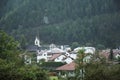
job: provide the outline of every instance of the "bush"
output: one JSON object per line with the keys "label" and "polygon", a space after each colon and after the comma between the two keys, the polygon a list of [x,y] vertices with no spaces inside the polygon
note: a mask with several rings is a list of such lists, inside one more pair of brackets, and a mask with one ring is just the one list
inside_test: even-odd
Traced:
{"label": "bush", "polygon": [[94,64],[87,66],[86,70],[85,79],[86,80],[119,80],[120,78],[119,79],[120,73],[120,65],[107,65],[97,64]]}

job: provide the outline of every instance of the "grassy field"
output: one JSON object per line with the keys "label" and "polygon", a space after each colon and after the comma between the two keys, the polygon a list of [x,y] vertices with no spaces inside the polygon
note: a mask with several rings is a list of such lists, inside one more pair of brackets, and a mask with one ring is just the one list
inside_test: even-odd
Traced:
{"label": "grassy field", "polygon": [[50,76],[50,80],[58,80],[58,77],[56,76]]}

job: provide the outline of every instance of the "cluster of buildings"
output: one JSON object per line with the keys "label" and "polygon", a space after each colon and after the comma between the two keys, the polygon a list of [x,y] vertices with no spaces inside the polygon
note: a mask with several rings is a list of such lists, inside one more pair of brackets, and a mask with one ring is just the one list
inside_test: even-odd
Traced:
{"label": "cluster of buildings", "polygon": [[[73,62],[73,59],[74,61],[77,57],[77,54],[78,50],[82,49],[82,47],[79,47],[75,49],[74,49],[72,52],[70,47],[68,47],[61,46],[61,48],[59,48],[57,47],[53,44],[51,44],[49,49],[47,50],[48,49],[43,50],[39,50],[41,51],[37,50],[37,62],[38,62],[42,59],[44,59],[47,63],[47,61],[60,62],[66,62],[68,64],[72,62]],[[86,49],[85,53],[89,53],[94,54],[95,50],[93,47],[84,47],[84,49]],[[89,57],[86,57],[85,60],[88,61],[90,59],[90,55]]]}
{"label": "cluster of buildings", "polygon": [[[77,54],[78,50],[79,50],[84,48],[85,49],[85,53],[89,53],[94,54],[95,52],[95,48],[93,47],[80,47],[76,48],[72,51],[71,52],[71,48],[67,45],[56,46],[55,44],[51,44],[50,43],[49,48],[45,49],[38,49],[37,52],[37,62],[41,61],[39,60],[44,60],[46,62],[50,61],[57,62],[64,62],[68,64],[72,62],[77,58]],[[40,42],[38,38],[36,38],[35,41],[35,45],[39,47],[43,47],[40,45]],[[88,61],[90,59],[90,55],[89,57],[87,57],[86,56],[85,61]]]}
{"label": "cluster of buildings", "polygon": [[[29,46],[30,47],[26,50],[30,51],[34,51],[36,53],[37,63],[39,63],[42,59],[42,61],[44,60],[46,62],[52,61],[53,62],[64,62],[68,64],[72,62],[77,58],[77,54],[79,50],[84,49],[86,54],[91,53],[89,54],[94,54],[95,52],[95,48],[93,47],[78,47],[72,50],[71,49],[68,45],[57,45],[53,44],[47,45],[40,45],[40,40],[36,37],[34,44],[35,45],[31,47]],[[103,51],[99,52],[99,55],[101,55],[107,59],[109,58],[110,53],[110,49],[106,49],[108,50],[101,50]],[[115,59],[116,57],[116,59],[120,57],[120,49],[113,49],[113,55]],[[85,57],[84,60],[85,62],[89,62],[89,61],[91,57],[91,55],[89,55]],[[27,58],[27,54],[25,57],[25,60],[28,62],[26,63],[31,63],[31,58]]]}
{"label": "cluster of buildings", "polygon": [[[46,46],[47,45],[40,45],[40,41],[36,36],[35,42],[35,46],[31,47],[33,48],[28,48],[29,51],[33,51],[37,53],[36,54],[37,63],[40,63],[41,61],[48,62],[61,62],[66,63],[66,64],[55,69],[55,70],[60,71],[67,71],[71,72],[72,70],[72,73],[75,69],[75,65],[74,61],[77,57],[77,55],[78,51],[83,49],[85,50],[85,54],[92,54],[90,55],[89,55],[85,57],[84,57],[83,61],[87,63],[89,63],[90,60],[93,54],[95,54],[95,48],[93,47],[78,47],[72,50],[71,49],[68,45],[62,45],[58,46],[60,45],[51,44]],[[103,50],[98,54],[106,58],[107,60],[110,54],[110,50]],[[113,52],[114,55],[112,55],[116,58],[120,58],[120,50],[118,49],[114,49]],[[31,62],[31,58],[27,58],[27,54],[25,57],[25,59],[26,63],[30,64]],[[70,73],[70,75],[74,75],[72,74]]]}
{"label": "cluster of buildings", "polygon": [[[35,42],[35,46],[30,49],[29,50],[29,51],[33,51],[37,52],[37,63],[38,63],[42,60],[44,60],[46,62],[50,61],[57,62],[64,62],[68,64],[74,61],[77,57],[77,52],[81,49],[85,49],[85,53],[87,54],[88,53],[94,54],[95,52],[95,48],[93,47],[78,47],[76,48],[72,51],[70,47],[67,45],[62,45],[58,46],[60,45],[51,44],[46,46],[44,45],[40,45],[40,41],[36,36]],[[84,61],[89,62],[89,60],[91,56],[86,56],[84,59]],[[31,59],[29,58],[30,59],[25,58],[29,64],[30,62],[31,64]]]}
{"label": "cluster of buildings", "polygon": [[[60,45],[51,44],[46,46],[44,45],[40,45],[40,41],[36,36],[35,42],[35,46],[32,46],[34,47],[27,49],[30,51],[35,51],[37,56],[37,63],[39,63],[39,62],[44,60],[46,62],[50,61],[55,62],[64,62],[68,64],[72,63],[77,57],[77,52],[81,49],[85,49],[85,53],[87,54],[88,53],[94,54],[95,52],[95,48],[93,47],[78,47],[73,50],[71,50],[71,48],[67,45],[62,45],[58,46]],[[88,56],[84,58],[84,61],[89,62],[89,60],[91,57],[92,56]],[[29,63],[31,63],[31,59],[29,58],[28,60],[26,57],[26,61]]]}

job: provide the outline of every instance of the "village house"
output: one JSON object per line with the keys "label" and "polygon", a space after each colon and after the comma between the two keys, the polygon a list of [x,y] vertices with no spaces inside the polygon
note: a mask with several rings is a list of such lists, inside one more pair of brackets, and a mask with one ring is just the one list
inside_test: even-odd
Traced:
{"label": "village house", "polygon": [[94,53],[95,55],[95,48],[93,47],[78,47],[74,49],[75,50],[73,51],[77,53],[78,51],[83,49],[84,51],[85,49],[85,54],[89,54],[88,55],[84,57],[83,61],[87,63],[89,63],[91,58]]}
{"label": "village house", "polygon": [[94,54],[95,52],[95,48],[93,47],[78,47],[74,49],[74,52],[78,52],[80,50],[84,49],[85,51],[85,53],[89,53]]}
{"label": "village house", "polygon": [[[68,64],[66,64],[57,68],[56,71],[58,71],[58,75],[62,77],[66,77],[67,76],[71,77],[75,76],[75,72],[74,74],[75,68],[75,64],[76,63],[72,62]],[[62,72],[66,72],[67,70],[67,74]]]}
{"label": "village house", "polygon": [[[107,50],[102,50],[99,54],[99,55],[105,57],[108,61],[110,53],[110,49],[105,49]],[[113,52],[113,57],[114,59],[118,59],[120,56],[120,50],[118,49],[114,49],[112,50]]]}
{"label": "village house", "polygon": [[64,54],[54,54],[52,58],[51,57],[52,61],[57,62],[66,62],[67,64],[72,62],[75,58],[75,57],[76,56],[71,54],[67,52]]}

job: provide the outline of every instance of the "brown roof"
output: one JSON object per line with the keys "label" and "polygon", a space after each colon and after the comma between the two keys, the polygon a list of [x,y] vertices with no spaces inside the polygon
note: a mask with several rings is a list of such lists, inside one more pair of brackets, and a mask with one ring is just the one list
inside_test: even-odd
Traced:
{"label": "brown roof", "polygon": [[[110,54],[110,49],[106,49],[108,50],[102,50],[102,52],[98,53],[103,56],[104,56],[107,60]],[[114,49],[113,50],[113,56],[117,56],[115,55],[120,54],[120,50]]]}
{"label": "brown roof", "polygon": [[110,51],[109,49],[107,50],[101,50],[103,51],[99,53],[100,55],[106,57],[104,58],[108,59]]}
{"label": "brown roof", "polygon": [[76,63],[72,62],[71,63],[63,65],[63,66],[57,68],[56,70],[61,70],[68,71],[75,70],[75,64]]}
{"label": "brown roof", "polygon": [[49,59],[52,60],[53,60],[61,55],[62,54],[53,54],[53,56]]}

